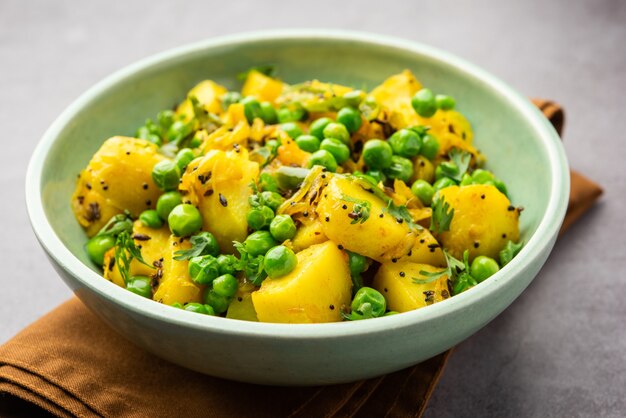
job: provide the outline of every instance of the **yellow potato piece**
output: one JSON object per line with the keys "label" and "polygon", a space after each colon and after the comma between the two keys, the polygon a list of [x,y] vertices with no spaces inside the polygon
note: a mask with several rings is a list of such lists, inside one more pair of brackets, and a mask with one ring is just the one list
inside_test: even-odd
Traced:
{"label": "yellow potato piece", "polygon": [[388,78],[379,86],[372,90],[371,95],[381,107],[385,108],[390,112],[389,121],[392,126],[396,129],[419,125],[419,118],[411,104],[411,100],[414,94],[423,87],[410,70],[404,70],[403,72],[392,76]]}
{"label": "yellow potato piece", "polygon": [[[157,266],[161,264],[168,255],[170,232],[168,227],[164,226],[158,229],[147,228],[141,221],[135,221],[133,225],[133,231],[132,235],[136,246],[140,249],[143,259],[151,266]],[[119,267],[114,261],[114,249],[110,249],[105,255],[103,266],[104,272],[104,277],[122,287],[126,287],[119,271]],[[158,269],[149,267],[135,259],[133,259],[130,264],[129,271],[130,276],[154,276]]]}
{"label": "yellow potato piece", "polygon": [[229,306],[226,315],[227,318],[258,322],[258,318],[254,307],[251,294],[255,287],[250,284],[245,284],[239,287],[238,291]]}
{"label": "yellow potato piece", "polygon": [[242,96],[254,96],[261,101],[266,101],[273,102],[281,93],[283,89],[283,82],[265,75],[255,70],[249,72],[245,82],[242,88]]}
{"label": "yellow potato piece", "polygon": [[328,241],[321,244],[314,245],[303,251],[297,253],[298,264],[292,272],[282,278],[274,279],[266,279],[259,290],[252,293],[252,299],[258,318],[262,322],[301,323],[316,323],[341,321],[341,308],[350,304],[352,283],[346,255],[338,249],[335,243]]}
{"label": "yellow potato piece", "polygon": [[411,184],[417,180],[420,179],[424,180],[430,183],[433,183],[435,179],[435,168],[432,162],[425,157],[421,155],[414,160],[414,173],[411,179]]}
{"label": "yellow potato piece", "polygon": [[479,255],[484,255],[497,259],[499,252],[510,239],[516,243],[519,239],[519,211],[512,206],[508,198],[495,187],[490,185],[471,185],[462,187],[456,186],[448,187],[441,190],[438,195],[454,209],[454,214],[449,230],[440,235],[440,239],[444,247],[455,257],[460,259],[465,249],[469,250],[470,260]]}
{"label": "yellow potato piece", "polygon": [[388,309],[400,312],[405,312],[421,308],[448,298],[450,295],[447,283],[447,276],[443,276],[427,284],[419,284],[414,282],[415,278],[423,280],[428,278],[421,275],[419,271],[436,272],[441,271],[441,268],[425,264],[405,262],[399,263],[383,263],[374,277],[373,287],[383,294],[387,302]]}
{"label": "yellow potato piece", "polygon": [[80,224],[87,229],[88,235],[93,235],[114,215],[127,210],[135,217],[145,210],[155,207],[157,199],[161,193],[152,180],[151,174],[154,165],[164,158],[157,151],[157,147],[149,142],[141,139],[116,136],[105,141],[101,147],[94,155],[86,168],[81,174],[72,198],[72,207],[76,217]]}
{"label": "yellow potato piece", "polygon": [[306,225],[302,225],[297,229],[296,234],[292,240],[293,250],[297,252],[301,251],[313,245],[322,243],[328,240],[328,239],[323,232],[321,222],[317,219]]}
{"label": "yellow potato piece", "polygon": [[[417,262],[436,265],[442,265],[446,262],[442,252],[436,241],[428,231],[424,229],[411,230],[404,222],[400,222],[387,211],[385,202],[364,189],[360,184],[347,178],[333,177],[325,189],[317,207],[316,211],[321,223],[323,233],[331,240],[341,245],[346,249],[371,258],[380,262],[389,261],[393,259],[405,259]],[[370,215],[366,221],[354,223],[350,215],[357,201],[365,201],[370,203]]]}
{"label": "yellow potato piece", "polygon": [[189,165],[183,177],[179,189],[184,196],[184,200],[198,206],[203,218],[203,229],[212,233],[217,239],[223,253],[233,253],[233,241],[242,241],[246,238],[248,226],[246,217],[250,207],[248,200],[252,192],[250,185],[259,175],[259,164],[248,160],[248,153],[246,149],[240,147],[232,151],[210,150],[204,156],[193,161]]}
{"label": "yellow potato piece", "polygon": [[[222,112],[221,97],[229,90],[211,80],[204,80],[195,86],[188,92],[187,97],[194,96],[204,108],[208,112],[218,114]],[[193,107],[189,99],[185,99],[176,109],[176,114],[183,117],[185,121],[191,120],[194,116]]]}
{"label": "yellow potato piece", "polygon": [[194,283],[191,279],[188,273],[188,260],[179,261],[172,259],[176,251],[190,248],[190,244],[187,240],[181,241],[181,238],[171,235],[168,240],[167,247],[164,248],[164,259],[162,263],[162,277],[156,291],[153,296],[153,300],[169,305],[176,303],[184,304],[192,302],[201,302],[203,293],[205,286]]}

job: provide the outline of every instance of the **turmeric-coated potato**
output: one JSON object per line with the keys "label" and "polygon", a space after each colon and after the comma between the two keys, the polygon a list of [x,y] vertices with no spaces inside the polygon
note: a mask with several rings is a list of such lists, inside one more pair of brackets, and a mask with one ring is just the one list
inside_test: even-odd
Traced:
{"label": "turmeric-coated potato", "polygon": [[[387,206],[382,200],[364,188],[361,184],[350,179],[334,176],[329,182],[323,193],[316,210],[321,223],[324,234],[331,240],[341,245],[346,249],[371,258],[380,262],[404,259],[434,265],[443,265],[445,261],[442,251],[436,241],[428,231],[422,228],[411,229],[404,220],[400,220],[388,212]],[[357,205],[366,206],[368,214],[367,219],[360,220],[354,216],[358,213],[364,214],[363,209],[359,210]]]}
{"label": "turmeric-coated potato", "polygon": [[[140,275],[143,276],[153,276],[157,271],[156,267],[165,261],[160,258],[172,258],[168,250],[169,246],[170,231],[168,227],[164,226],[158,229],[147,228],[140,220],[134,222],[132,234],[135,244],[140,249],[143,259],[151,266],[156,268],[149,267],[135,259],[132,260],[129,269],[130,276]],[[122,287],[126,287],[114,258],[114,248],[106,252],[103,265],[104,271],[104,277]]]}
{"label": "turmeric-coated potato", "polygon": [[217,239],[223,253],[233,253],[233,241],[242,241],[246,238],[248,228],[246,216],[250,208],[248,200],[252,193],[251,185],[259,175],[259,164],[249,160],[247,150],[243,148],[238,148],[231,151],[212,150],[202,157],[191,162],[182,178],[181,184],[179,188],[183,196],[183,200],[198,206],[203,218],[203,229],[212,233]]}
{"label": "turmeric-coated potato", "polygon": [[409,70],[404,70],[403,72],[392,76],[388,78],[371,92],[371,96],[377,101],[377,103],[390,112],[389,123],[397,130],[408,127],[418,125],[419,121],[419,117],[411,105],[411,100],[414,94],[422,88],[421,84]]}
{"label": "turmeric-coated potato", "polygon": [[314,245],[296,254],[298,262],[294,270],[285,276],[277,279],[268,278],[262,284],[260,289],[252,293],[252,299],[258,318],[262,322],[301,323],[316,323],[341,321],[341,308],[350,304],[352,283],[346,255],[331,240],[321,244]]}
{"label": "turmeric-coated potato", "polygon": [[441,242],[455,258],[461,259],[464,251],[469,250],[470,260],[479,255],[484,255],[497,259],[499,252],[510,239],[516,243],[519,239],[519,210],[512,206],[508,198],[492,185],[471,185],[462,187],[454,186],[442,189],[439,193],[439,199],[444,199],[454,211],[449,231],[443,232],[440,236]]}
{"label": "turmeric-coated potato", "polygon": [[385,263],[380,267],[375,276],[373,283],[373,287],[383,294],[387,302],[388,309],[400,312],[404,312],[421,308],[448,298],[450,295],[447,282],[448,277],[445,275],[429,283],[416,283],[414,279],[427,281],[430,278],[419,273],[422,271],[431,272],[440,272],[441,268],[425,264],[421,264],[408,262],[399,262],[397,263]]}
{"label": "turmeric-coated potato", "polygon": [[155,145],[145,140],[127,137],[116,136],[108,139],[94,155],[86,168],[81,173],[74,193],[72,197],[72,207],[77,218],[81,225],[86,228],[89,236],[94,235],[115,214],[128,210],[136,218],[143,210],[154,208],[160,192],[151,177],[153,166],[164,158],[158,151]]}
{"label": "turmeric-coated potato", "polygon": [[197,99],[200,105],[208,112],[216,114],[222,111],[221,101],[221,97],[227,92],[226,88],[210,80],[205,80],[196,85],[188,92],[187,97],[177,108],[176,111],[177,115],[182,116],[185,121],[191,120],[194,116],[193,106],[189,98],[193,96]]}
{"label": "turmeric-coated potato", "polygon": [[189,249],[190,245],[188,241],[171,235],[164,253],[161,270],[162,270],[162,276],[153,298],[156,301],[169,305],[176,303],[184,304],[192,302],[202,302],[202,296],[205,286],[197,284],[191,280],[188,271],[188,260],[174,260],[174,256],[177,251]]}
{"label": "turmeric-coated potato", "polygon": [[248,74],[245,82],[242,88],[242,96],[254,96],[261,101],[266,101],[273,102],[281,93],[283,89],[283,82],[265,75],[256,70],[252,70]]}

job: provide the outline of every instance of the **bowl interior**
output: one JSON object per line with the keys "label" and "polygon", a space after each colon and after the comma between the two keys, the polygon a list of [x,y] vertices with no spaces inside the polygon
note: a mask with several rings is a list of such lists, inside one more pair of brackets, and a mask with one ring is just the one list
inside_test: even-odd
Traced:
{"label": "bowl interior", "polygon": [[422,83],[436,92],[449,94],[456,98],[458,109],[471,121],[477,146],[488,158],[487,166],[507,183],[513,204],[526,207],[521,218],[522,239],[526,241],[533,235],[544,215],[549,203],[553,180],[549,154],[534,126],[505,95],[481,79],[465,72],[457,63],[448,62],[419,51],[411,51],[384,43],[372,43],[365,40],[336,38],[331,36],[303,36],[285,39],[265,38],[229,42],[208,48],[190,48],[178,54],[165,55],[148,65],[141,64],[112,76],[74,104],[65,122],[58,127],[57,137],[44,159],[40,187],[46,218],[64,245],[82,262],[97,270],[87,257],[83,249],[85,234],[74,218],[69,203],[77,175],[106,138],[115,135],[133,135],[137,127],[163,109],[170,108],[184,98],[187,91],[200,80],[212,79],[232,89],[241,87],[235,75],[255,65],[270,63],[276,65],[279,77],[291,84],[315,78],[367,89],[371,89],[387,77],[404,69],[411,69]]}

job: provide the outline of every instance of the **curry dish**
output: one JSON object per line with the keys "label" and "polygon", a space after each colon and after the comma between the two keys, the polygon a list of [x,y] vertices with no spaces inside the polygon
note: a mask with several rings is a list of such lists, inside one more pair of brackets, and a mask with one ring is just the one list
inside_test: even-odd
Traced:
{"label": "curry dish", "polygon": [[273,76],[272,67],[258,67],[241,74],[242,91],[232,91],[208,79],[197,84],[174,110],[165,110],[139,128],[133,137],[115,136],[105,141],[79,176],[70,205],[89,238],[85,246],[89,258],[102,269],[104,278],[140,296],[186,311],[248,321],[295,323],[314,323],[369,319],[419,309],[459,294],[492,276],[520,251],[519,232],[520,208],[511,205],[505,183],[484,167],[485,157],[475,148],[473,130],[452,97],[425,89],[409,70],[392,76],[370,91],[314,80],[290,85]]}

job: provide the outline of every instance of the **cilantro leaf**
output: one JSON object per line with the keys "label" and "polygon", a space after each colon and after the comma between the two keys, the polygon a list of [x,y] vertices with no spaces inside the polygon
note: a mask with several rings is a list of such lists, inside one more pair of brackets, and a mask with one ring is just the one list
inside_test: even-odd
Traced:
{"label": "cilantro leaf", "polygon": [[414,221],[408,209],[405,205],[396,205],[393,200],[389,199],[386,211],[397,220],[404,222],[406,222],[409,228],[416,230],[423,230],[422,226],[414,222]]}
{"label": "cilantro leaf", "polygon": [[434,272],[430,272],[422,270],[418,273],[426,279],[413,278],[413,282],[417,284],[427,284],[439,279],[444,276],[447,276],[448,280],[452,287],[453,294],[457,294],[462,292],[477,284],[476,280],[470,275],[469,256],[469,251],[467,250],[464,252],[462,261],[455,258],[445,250],[443,250],[446,261],[447,267],[442,270]]}
{"label": "cilantro leaf", "polygon": [[524,244],[520,242],[516,244],[509,240],[506,244],[503,250],[500,251],[499,256],[500,262],[500,266],[503,267],[511,261],[521,250]]}
{"label": "cilantro leaf", "polygon": [[347,215],[352,219],[351,224],[363,223],[369,219],[371,208],[371,202],[365,200],[354,198],[346,195],[342,195],[342,200],[347,202],[354,203],[352,212]]}
{"label": "cilantro leaf", "polygon": [[467,171],[472,157],[470,153],[457,148],[453,148],[449,153],[450,160],[455,163],[458,168],[458,172],[452,176],[453,179],[459,182],[461,181],[463,176]]}
{"label": "cilantro leaf", "polygon": [[142,257],[140,249],[136,246],[134,241],[129,232],[123,231],[117,237],[115,246],[114,255],[115,261],[122,277],[126,284],[130,278],[130,274],[129,271],[132,260],[136,259],[141,263],[151,268],[155,267],[146,262]]}
{"label": "cilantro leaf", "polygon": [[433,203],[432,208],[431,222],[429,230],[435,233],[439,234],[449,230],[451,222],[453,218],[454,214],[454,209],[446,202],[444,198],[439,198]]}
{"label": "cilantro leaf", "polygon": [[96,236],[109,236],[116,237],[123,232],[132,232],[133,222],[129,212],[125,211],[124,213],[116,215],[110,218],[108,222],[99,230]]}
{"label": "cilantro leaf", "polygon": [[236,267],[236,270],[243,271],[246,278],[255,286],[260,286],[267,276],[267,274],[263,268],[264,262],[264,255],[253,256],[248,252],[243,243],[235,241],[232,242],[235,248],[240,254],[240,259],[239,263]]}
{"label": "cilantro leaf", "polygon": [[178,261],[187,260],[197,256],[204,255],[208,255],[207,247],[211,246],[213,242],[207,235],[199,234],[191,237],[190,240],[191,248],[184,250],[179,250],[174,253],[173,259]]}

